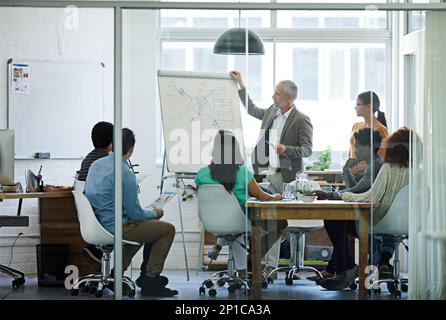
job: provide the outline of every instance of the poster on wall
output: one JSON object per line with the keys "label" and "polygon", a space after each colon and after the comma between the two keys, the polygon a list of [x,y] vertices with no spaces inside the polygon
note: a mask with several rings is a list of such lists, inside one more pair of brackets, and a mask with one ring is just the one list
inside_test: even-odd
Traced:
{"label": "poster on wall", "polygon": [[24,94],[28,95],[30,92],[30,71],[29,64],[22,63],[20,64],[13,64],[12,71],[12,93],[15,94]]}

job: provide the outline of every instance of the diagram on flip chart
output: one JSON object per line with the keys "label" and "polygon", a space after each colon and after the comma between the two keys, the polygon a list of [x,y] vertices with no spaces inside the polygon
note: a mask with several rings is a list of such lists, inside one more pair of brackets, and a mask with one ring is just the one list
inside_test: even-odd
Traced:
{"label": "diagram on flip chart", "polygon": [[243,143],[239,98],[236,83],[226,74],[217,74],[186,72],[160,71],[158,75],[160,99],[164,139],[167,157],[168,170],[172,172],[196,172],[200,168],[208,164],[210,160],[210,144],[218,130],[224,129],[233,131],[242,147]]}

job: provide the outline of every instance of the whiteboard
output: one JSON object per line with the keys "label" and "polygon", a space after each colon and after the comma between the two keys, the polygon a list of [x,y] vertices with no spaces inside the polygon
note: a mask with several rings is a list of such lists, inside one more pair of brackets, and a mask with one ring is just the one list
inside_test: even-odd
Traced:
{"label": "whiteboard", "polygon": [[220,129],[232,130],[239,143],[243,155],[243,135],[241,119],[241,109],[236,82],[227,74],[177,71],[158,71],[158,79],[161,111],[163,128],[164,142],[166,150],[167,166],[168,172],[185,173],[195,173],[201,168],[210,164],[214,137]]}
{"label": "whiteboard", "polygon": [[[87,63],[83,62],[39,61],[15,61],[11,59],[8,63],[8,128],[15,130],[15,158],[32,158],[36,152],[49,152],[51,158],[83,158],[93,148],[91,140],[91,130],[95,123],[103,120],[104,112],[104,65],[99,62]],[[23,85],[17,84],[17,74],[18,66],[25,66],[27,78]]]}

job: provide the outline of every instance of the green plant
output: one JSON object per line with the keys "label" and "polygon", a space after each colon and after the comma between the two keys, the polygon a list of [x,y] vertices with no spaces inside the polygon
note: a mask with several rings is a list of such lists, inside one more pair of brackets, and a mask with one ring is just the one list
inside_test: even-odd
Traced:
{"label": "green plant", "polygon": [[306,170],[319,171],[324,171],[328,169],[330,165],[330,161],[331,147],[329,144],[319,155],[317,159],[317,160],[305,167]]}
{"label": "green plant", "polygon": [[183,181],[185,180],[179,179],[178,182],[173,185],[175,187],[182,190],[181,195],[181,197],[182,201],[186,201],[192,199],[197,192],[197,188],[193,185],[189,184],[187,184]]}
{"label": "green plant", "polygon": [[312,196],[316,195],[316,194],[311,186],[305,185],[304,184],[303,188],[296,187],[295,192],[296,194],[300,194],[306,196]]}
{"label": "green plant", "polygon": [[317,194],[313,191],[315,190],[309,189],[303,189],[301,193],[302,195],[307,196],[313,196]]}

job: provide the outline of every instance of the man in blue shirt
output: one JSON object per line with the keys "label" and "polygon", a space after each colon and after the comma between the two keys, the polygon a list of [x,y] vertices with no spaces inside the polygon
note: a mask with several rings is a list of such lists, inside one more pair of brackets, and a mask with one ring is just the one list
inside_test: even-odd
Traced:
{"label": "man in blue shirt", "polygon": [[[85,158],[82,162],[80,170],[77,173],[77,180],[85,182],[89,170],[92,163],[99,159],[107,156],[110,151],[112,151],[113,135],[114,125],[108,122],[101,121],[101,122],[96,123],[91,132],[91,136],[94,148]],[[102,250],[97,249],[95,245],[89,244],[80,252],[93,268],[99,272],[101,271]],[[136,281],[136,285],[141,288],[146,274],[146,266],[149,258],[151,247],[151,243],[145,243],[143,251],[143,260],[141,266],[141,275]],[[82,187],[82,192],[84,191],[84,187]]]}
{"label": "man in blue shirt", "polygon": [[[135,138],[131,130],[124,128],[122,133],[123,144],[122,183],[123,239],[142,243],[152,243],[152,249],[147,263],[146,274],[142,283],[141,295],[154,296],[172,296],[179,293],[175,290],[171,290],[165,287],[168,281],[166,277],[160,276],[164,266],[165,260],[172,244],[175,234],[174,225],[160,220],[164,213],[162,209],[156,209],[152,211],[141,208],[138,200],[136,178],[127,162],[134,150]],[[114,191],[115,187],[114,180],[114,153],[110,152],[107,156],[92,163],[87,176],[85,188],[85,195],[89,200],[101,225],[111,233],[114,233]],[[127,269],[133,256],[137,253],[141,246],[123,246],[123,270]]]}

